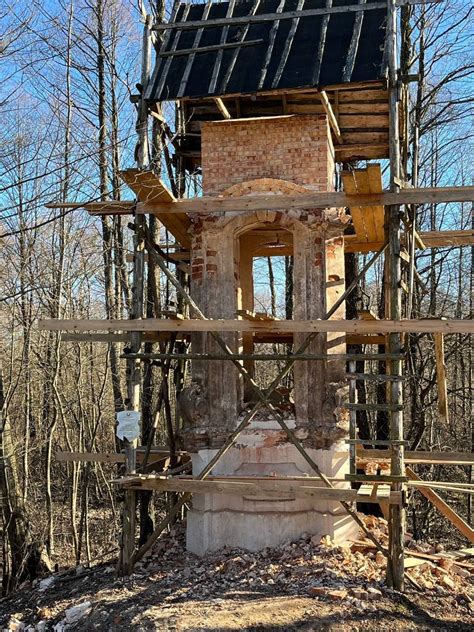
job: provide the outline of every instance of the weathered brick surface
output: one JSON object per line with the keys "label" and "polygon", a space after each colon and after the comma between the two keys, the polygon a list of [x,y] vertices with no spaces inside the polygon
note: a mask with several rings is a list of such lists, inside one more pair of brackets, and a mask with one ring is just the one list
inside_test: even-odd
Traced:
{"label": "weathered brick surface", "polygon": [[[210,195],[224,192],[225,190],[250,180],[264,178],[285,180],[295,184],[311,186],[319,190],[334,190],[334,153],[326,115],[292,115],[266,118],[209,122],[202,123],[202,148],[203,192]],[[245,194],[245,191],[239,192],[235,194]]]}
{"label": "weathered brick surface", "polygon": [[[209,318],[234,318],[236,310],[242,308],[242,291],[248,284],[248,267],[241,266],[241,253],[245,253],[247,233],[261,227],[271,230],[279,229],[291,232],[294,251],[294,320],[308,320],[322,318],[344,290],[344,248],[342,235],[347,217],[342,209],[324,209],[304,208],[288,212],[270,211],[192,215],[191,288],[194,298]],[[305,194],[312,190],[333,190],[334,152],[326,116],[289,116],[204,123],[202,129],[203,190],[205,194],[229,197],[293,194]],[[334,361],[324,366],[319,363],[296,363],[294,370],[294,398],[296,427],[304,444],[318,449],[327,449],[347,434],[347,414],[340,405],[346,386],[344,361]],[[186,441],[196,447],[220,447],[226,432],[233,430],[242,406],[242,379],[224,362],[194,362],[192,371],[193,384],[199,385],[201,401],[207,401],[207,411],[186,429]],[[340,334],[330,334],[326,337],[318,336],[307,351],[311,353],[323,353],[328,343],[328,353],[341,353],[345,349]],[[196,352],[211,353],[220,351],[217,345],[205,334],[193,334],[192,345]],[[225,336],[230,348],[237,352],[243,338],[230,333]],[[306,338],[306,334],[295,334],[294,344],[297,349]],[[344,317],[344,305],[333,317]]]}

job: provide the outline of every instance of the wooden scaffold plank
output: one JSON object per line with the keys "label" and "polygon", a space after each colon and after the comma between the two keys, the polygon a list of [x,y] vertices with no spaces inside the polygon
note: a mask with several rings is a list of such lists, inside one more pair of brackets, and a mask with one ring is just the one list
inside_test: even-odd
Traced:
{"label": "wooden scaffold plank", "polygon": [[448,334],[466,333],[470,334],[474,333],[474,321],[460,319],[444,320],[438,319],[361,321],[363,320],[313,320],[303,321],[281,320],[263,320],[185,319],[181,320],[148,318],[137,320],[106,320],[52,319],[38,320],[38,326],[39,330],[58,331],[163,331],[202,332],[280,332],[319,333],[335,332],[364,333],[403,333],[408,332],[429,333],[440,332]]}
{"label": "wooden scaffold plank", "polygon": [[[283,495],[288,495],[297,498],[314,498],[324,500],[353,502],[360,500],[358,490],[322,486],[317,480],[306,482],[273,478],[269,480],[257,479],[253,481],[249,478],[245,480],[233,480],[229,477],[225,477],[202,480],[180,477],[167,478],[151,475],[147,476],[125,477],[116,481],[123,488],[181,492],[190,493],[234,494],[248,497],[259,496],[267,496],[271,498],[279,498]],[[402,503],[401,494],[389,494],[373,495],[368,498],[364,496],[364,502],[380,503],[380,501],[397,504]]]}

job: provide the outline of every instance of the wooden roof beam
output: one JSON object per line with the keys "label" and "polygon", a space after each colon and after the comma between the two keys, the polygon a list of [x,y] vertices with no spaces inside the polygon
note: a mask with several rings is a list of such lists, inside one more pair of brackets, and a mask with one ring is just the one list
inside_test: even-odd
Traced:
{"label": "wooden roof beam", "polygon": [[320,99],[324,109],[328,117],[328,120],[335,137],[339,145],[343,145],[343,140],[337,120],[332,107],[330,103],[326,92],[322,90],[319,94]]}
{"label": "wooden roof beam", "polygon": [[216,105],[222,115],[226,120],[230,120],[232,117],[227,108],[222,98],[218,97],[215,100]]}

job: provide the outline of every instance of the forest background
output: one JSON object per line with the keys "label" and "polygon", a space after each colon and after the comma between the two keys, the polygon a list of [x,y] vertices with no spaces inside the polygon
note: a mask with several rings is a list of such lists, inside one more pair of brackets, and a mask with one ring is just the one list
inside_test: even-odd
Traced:
{"label": "forest background", "polygon": [[[3,521],[4,588],[10,587],[33,572],[47,558],[56,564],[89,563],[117,553],[120,524],[120,499],[110,481],[117,470],[101,463],[56,463],[55,451],[115,451],[115,413],[123,408],[126,395],[123,344],[66,343],[56,332],[37,331],[38,318],[127,318],[130,312],[131,234],[123,217],[92,218],[83,210],[46,209],[47,201],[131,198],[118,176],[120,169],[135,165],[137,107],[129,100],[139,80],[143,15],[149,13],[162,20],[170,15],[170,3],[123,0],[5,0],[0,9],[0,495]],[[433,6],[416,6],[404,12],[408,46],[402,51],[404,67],[421,79],[410,86],[410,166],[419,186],[472,185],[473,114],[473,6],[463,0],[448,0]],[[453,335],[446,338],[449,420],[439,417],[433,338],[425,334],[410,336],[406,391],[406,437],[411,449],[474,451],[472,416],[472,346],[468,336]],[[417,275],[412,305],[404,305],[405,316],[472,318],[474,248],[464,247],[416,251]],[[288,303],[284,261],[257,260],[259,310],[283,315]],[[432,204],[418,208],[420,230],[463,229],[472,228],[472,204]],[[155,164],[171,187],[194,196],[200,192],[200,174],[187,174],[182,183],[172,164],[173,147],[153,127]],[[457,537],[432,507],[417,496],[410,503],[410,529],[416,538]],[[157,411],[158,393],[165,388],[172,402],[174,389],[173,370],[164,386],[161,368],[150,364],[146,369],[143,411],[144,424],[151,424]],[[360,304],[380,312],[382,263],[358,290]],[[426,466],[423,476],[474,482],[472,468]],[[155,442],[165,445],[180,423],[174,405],[164,408]],[[149,269],[147,282],[158,287],[163,309],[175,300],[166,282]],[[467,520],[472,518],[470,499],[445,494]],[[164,104],[163,113],[171,129],[179,133],[179,118],[173,104]],[[150,227],[164,243],[170,239],[161,228]]]}

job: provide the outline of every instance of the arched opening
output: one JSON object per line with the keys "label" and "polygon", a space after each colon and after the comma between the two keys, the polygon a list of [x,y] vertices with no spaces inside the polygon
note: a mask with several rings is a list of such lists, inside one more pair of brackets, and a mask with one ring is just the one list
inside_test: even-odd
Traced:
{"label": "arched opening", "polygon": [[[238,281],[237,304],[240,317],[251,320],[264,320],[293,319],[293,232],[274,222],[253,224],[237,236],[238,268]],[[279,353],[286,353],[291,349],[293,342],[293,334],[257,333],[242,333],[240,345],[244,355]],[[244,365],[260,387],[268,385],[283,365],[284,360],[276,360],[257,362],[250,358],[243,361]],[[275,393],[274,402],[280,409],[292,410],[292,396],[293,374],[290,373]],[[245,385],[243,394],[244,404],[250,404],[255,400],[252,390]]]}

